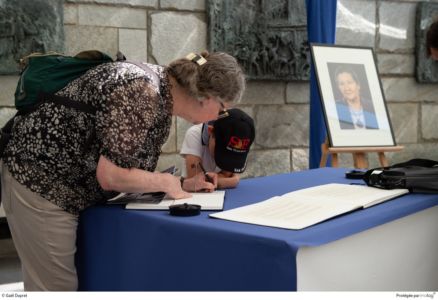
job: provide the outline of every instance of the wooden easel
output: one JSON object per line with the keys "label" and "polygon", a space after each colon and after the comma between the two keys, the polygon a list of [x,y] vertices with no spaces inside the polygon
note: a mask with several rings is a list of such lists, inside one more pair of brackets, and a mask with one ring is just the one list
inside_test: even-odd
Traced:
{"label": "wooden easel", "polygon": [[365,154],[371,152],[377,152],[380,163],[382,167],[388,166],[388,161],[385,156],[385,152],[395,152],[400,151],[405,147],[401,146],[375,147],[338,147],[334,148],[329,146],[327,137],[325,141],[321,146],[322,150],[322,154],[320,163],[320,167],[325,167],[327,162],[328,156],[330,153],[332,156],[332,167],[338,167],[338,153],[350,153],[353,155],[354,165],[355,168],[366,169],[368,168],[368,162]]}

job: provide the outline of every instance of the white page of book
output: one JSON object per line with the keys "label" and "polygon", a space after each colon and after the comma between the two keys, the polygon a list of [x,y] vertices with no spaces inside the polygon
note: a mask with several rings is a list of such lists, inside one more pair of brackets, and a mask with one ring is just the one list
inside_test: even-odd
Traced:
{"label": "white page of book", "polygon": [[279,196],[254,204],[218,213],[210,214],[211,217],[246,223],[290,229],[302,229],[341,214],[357,209],[361,208],[372,203],[376,204],[409,192],[403,189],[393,190],[383,190],[371,187],[365,186],[342,184],[327,184],[296,191]]}
{"label": "white page of book", "polygon": [[170,199],[165,199],[158,203],[139,203],[141,202],[128,203],[125,208],[128,209],[133,209],[156,210],[167,210],[170,205],[182,204],[186,203],[200,205],[202,210],[222,210],[225,196],[225,190],[217,190],[211,193],[193,193],[191,198],[180,199],[176,200]]}
{"label": "white page of book", "polygon": [[124,192],[120,193],[114,197],[107,200],[108,202],[115,201],[125,196],[126,195],[128,194],[126,193],[122,193]]}
{"label": "white page of book", "polygon": [[297,201],[306,201],[307,204],[310,201],[321,201],[321,195],[327,200],[336,201],[337,204],[345,203],[346,204],[351,204],[354,208],[365,207],[363,208],[369,207],[409,192],[407,189],[393,189],[391,190],[381,189],[364,185],[356,185],[332,183],[299,190],[285,194],[281,197],[291,198]]}

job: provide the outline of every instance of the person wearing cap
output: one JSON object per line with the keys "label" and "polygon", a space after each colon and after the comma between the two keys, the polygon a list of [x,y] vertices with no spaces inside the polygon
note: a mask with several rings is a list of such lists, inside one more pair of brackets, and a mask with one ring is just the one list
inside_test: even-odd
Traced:
{"label": "person wearing cap", "polygon": [[426,34],[426,55],[432,59],[436,61],[438,61],[438,20],[432,23],[429,27]]}
{"label": "person wearing cap", "polygon": [[121,192],[130,193],[164,192],[170,197],[176,199],[191,197],[190,191],[196,186],[212,192],[217,184],[217,174],[209,173],[210,183],[203,174],[184,180],[167,173],[155,172],[161,149],[169,134],[173,116],[179,117],[196,124],[216,119],[224,108],[238,102],[245,89],[244,75],[235,57],[222,52],[204,52],[177,59],[166,66],[147,64],[140,66],[125,62],[114,62],[102,64],[90,70],[61,89],[56,94],[74,101],[91,105],[95,108],[96,114],[88,115],[78,110],[51,102],[44,103],[29,115],[17,117],[12,129],[12,136],[4,150],[1,174],[2,186],[2,200],[15,246],[21,261],[25,291],[72,291],[77,289],[78,283],[74,260],[76,249],[76,234],[80,212],[96,204],[101,204]]}
{"label": "person wearing cap", "polygon": [[218,188],[233,188],[238,185],[240,178],[238,174],[243,173],[246,167],[248,153],[255,137],[255,129],[253,119],[240,109],[229,109],[221,114],[217,120],[207,123],[192,126],[187,131],[183,142],[180,154],[185,158],[185,171],[183,168],[183,176],[190,178],[202,171],[201,167],[202,165],[205,171],[218,173]]}

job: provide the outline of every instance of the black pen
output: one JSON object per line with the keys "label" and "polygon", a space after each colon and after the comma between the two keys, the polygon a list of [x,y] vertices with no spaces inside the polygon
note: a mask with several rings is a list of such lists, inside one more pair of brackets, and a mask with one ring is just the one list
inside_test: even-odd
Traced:
{"label": "black pen", "polygon": [[206,181],[211,183],[214,184],[214,182],[213,178],[212,178],[208,175],[201,162],[198,163],[198,164],[203,173],[204,173]]}

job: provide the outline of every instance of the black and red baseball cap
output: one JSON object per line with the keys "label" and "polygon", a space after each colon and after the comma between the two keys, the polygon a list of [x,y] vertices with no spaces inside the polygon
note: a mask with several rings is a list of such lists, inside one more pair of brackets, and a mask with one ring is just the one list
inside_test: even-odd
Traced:
{"label": "black and red baseball cap", "polygon": [[252,118],[240,109],[235,108],[227,110],[224,117],[221,117],[215,121],[213,125],[215,138],[215,161],[218,167],[223,170],[235,173],[241,173],[245,171],[248,153],[255,137],[255,131],[254,122]]}

